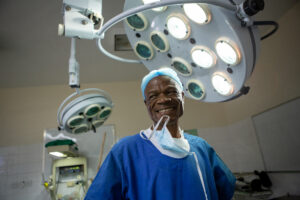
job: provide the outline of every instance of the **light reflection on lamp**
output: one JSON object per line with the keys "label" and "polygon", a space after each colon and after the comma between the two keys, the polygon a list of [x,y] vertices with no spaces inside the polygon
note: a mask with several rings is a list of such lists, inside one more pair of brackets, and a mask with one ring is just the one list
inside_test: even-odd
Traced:
{"label": "light reflection on lamp", "polygon": [[199,46],[197,46],[193,48],[191,52],[192,58],[195,63],[201,67],[208,69],[209,68],[215,65],[216,60],[214,55],[208,48]]}
{"label": "light reflection on lamp", "polygon": [[190,32],[190,28],[188,22],[183,15],[179,14],[171,14],[167,19],[167,28],[171,35],[177,39],[182,40],[183,40],[189,37]]}
{"label": "light reflection on lamp", "polygon": [[217,73],[212,76],[212,84],[213,86],[219,94],[226,96],[231,95],[233,91],[233,85],[232,85],[230,80],[220,73]]}
{"label": "light reflection on lamp", "polygon": [[217,41],[216,45],[216,49],[217,53],[222,60],[226,63],[230,65],[235,65],[239,63],[240,61],[240,53],[237,47],[233,43],[223,39],[221,39]]}
{"label": "light reflection on lamp", "polygon": [[209,11],[209,10],[206,5],[202,4],[198,4],[194,3],[195,4],[184,4],[183,7],[184,11],[188,18],[195,22],[196,23],[201,24],[205,24],[209,23],[211,19],[211,15]]}

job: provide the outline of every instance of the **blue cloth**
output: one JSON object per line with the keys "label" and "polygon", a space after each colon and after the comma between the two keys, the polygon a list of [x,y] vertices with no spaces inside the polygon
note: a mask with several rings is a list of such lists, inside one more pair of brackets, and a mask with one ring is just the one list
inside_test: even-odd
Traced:
{"label": "blue cloth", "polygon": [[[153,200],[200,200],[205,199],[203,188],[197,171],[197,167],[194,157],[190,155],[180,159],[171,157],[161,154],[151,141],[142,139],[138,133],[137,135],[125,137],[116,144],[106,158],[88,191],[85,200]],[[208,199],[213,200],[228,200],[232,198],[234,192],[235,178],[218,156],[210,145],[200,138],[192,135],[185,134],[185,138],[189,141],[191,151],[196,153],[203,176]]]}
{"label": "blue cloth", "polygon": [[173,69],[165,67],[157,70],[153,70],[148,73],[143,79],[141,85],[141,89],[143,96],[143,97],[145,101],[145,96],[144,92],[146,87],[149,82],[150,81],[154,78],[158,76],[163,76],[163,75],[167,76],[171,78],[177,82],[182,92],[183,88],[183,86],[177,74]]}

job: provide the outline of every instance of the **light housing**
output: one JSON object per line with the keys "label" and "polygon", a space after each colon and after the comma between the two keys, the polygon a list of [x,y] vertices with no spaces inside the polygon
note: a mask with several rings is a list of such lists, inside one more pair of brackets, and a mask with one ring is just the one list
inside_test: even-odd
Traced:
{"label": "light housing", "polygon": [[[163,12],[144,11],[143,14],[150,24],[148,28],[140,32],[140,37],[137,37],[135,32],[124,22],[124,27],[130,43],[133,47],[140,41],[147,42],[152,48],[156,49],[152,43],[150,36],[152,32],[156,31],[163,33],[169,44],[169,48],[166,52],[155,51],[150,59],[142,59],[140,60],[146,67],[149,71],[157,69],[161,66],[169,67],[175,70],[183,84],[186,97],[205,102],[218,102],[227,101],[233,99],[240,94],[240,90],[244,87],[245,82],[251,74],[253,70],[259,53],[260,43],[260,37],[257,27],[253,26],[241,27],[241,19],[237,18],[236,7],[232,6],[232,9],[210,4],[205,4],[203,11],[207,14],[208,20],[203,24],[199,24],[191,20],[184,10],[185,5],[176,5],[168,6],[168,9]],[[228,95],[223,95],[216,91],[212,83],[212,76],[217,72],[226,75],[231,81],[233,87],[232,92]],[[218,54],[216,46],[220,40],[230,44],[237,56],[234,62],[228,63],[224,62]],[[175,37],[168,26],[168,21],[171,17],[175,17],[181,20],[183,27],[185,27],[186,33]],[[198,98],[192,95],[189,91],[188,85],[191,80],[198,80],[202,85],[205,95]],[[197,62],[197,58],[193,58],[192,53],[197,47],[201,47],[203,51],[202,56],[205,55],[209,58],[207,63],[202,61]],[[142,2],[126,0],[124,6],[124,12],[139,6]],[[180,58],[180,62],[173,63],[175,59]],[[165,0],[161,0],[161,2],[168,2]],[[204,4],[201,3],[201,9]]]}
{"label": "light housing", "polygon": [[[113,104],[109,95],[104,91],[99,89],[93,88],[87,88],[89,89],[82,90],[78,93],[74,93],[67,98],[65,100],[61,105],[58,110],[57,119],[59,124],[59,128],[69,133],[78,134],[87,132],[91,130],[95,131],[97,128],[103,124],[105,120],[109,117],[112,111]],[[98,122],[101,121],[101,123]]]}

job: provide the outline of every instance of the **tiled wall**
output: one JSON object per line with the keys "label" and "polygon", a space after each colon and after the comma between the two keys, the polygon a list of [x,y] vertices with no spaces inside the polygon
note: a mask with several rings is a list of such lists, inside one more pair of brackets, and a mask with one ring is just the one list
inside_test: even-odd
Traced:
{"label": "tiled wall", "polygon": [[34,145],[18,146],[0,147],[0,200],[18,200],[22,199],[35,200],[45,200],[50,199],[48,194],[42,185],[42,179],[41,175],[42,171],[42,144],[32,144]]}

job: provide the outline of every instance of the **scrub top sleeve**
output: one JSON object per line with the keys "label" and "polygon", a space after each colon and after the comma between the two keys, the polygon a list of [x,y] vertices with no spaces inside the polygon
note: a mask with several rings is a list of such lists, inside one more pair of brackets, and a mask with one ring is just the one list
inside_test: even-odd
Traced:
{"label": "scrub top sleeve", "polygon": [[85,197],[85,200],[104,200],[102,199],[109,200],[119,200],[123,199],[122,196],[122,178],[120,169],[116,160],[112,152],[110,152],[107,156],[90,187]]}
{"label": "scrub top sleeve", "polygon": [[213,170],[216,186],[218,191],[218,195],[220,200],[228,200],[232,199],[234,193],[235,185],[236,180],[234,175],[232,173],[228,168],[210,145],[205,142],[206,144],[209,157]]}

